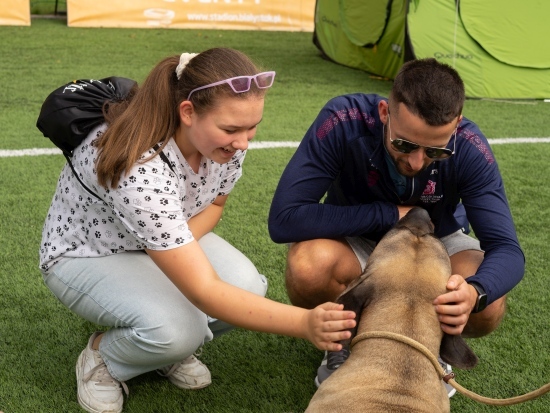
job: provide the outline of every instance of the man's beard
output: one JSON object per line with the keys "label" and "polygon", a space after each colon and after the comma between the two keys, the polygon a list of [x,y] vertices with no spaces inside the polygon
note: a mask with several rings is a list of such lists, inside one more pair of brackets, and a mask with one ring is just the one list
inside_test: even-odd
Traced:
{"label": "man's beard", "polygon": [[398,172],[402,175],[407,177],[412,178],[418,175],[424,171],[427,167],[429,165],[424,165],[420,170],[416,171],[412,171],[407,168],[408,163],[405,161],[399,161],[390,156]]}
{"label": "man's beard", "polygon": [[[397,170],[401,175],[411,178],[416,176],[425,170],[429,165],[424,165],[422,169],[418,171],[409,171],[405,165],[409,164],[405,161],[398,161],[392,156],[389,148],[387,148],[386,143],[389,139],[387,137],[388,131],[384,126],[384,139],[383,143],[386,150]],[[391,142],[390,145],[391,147]]]}

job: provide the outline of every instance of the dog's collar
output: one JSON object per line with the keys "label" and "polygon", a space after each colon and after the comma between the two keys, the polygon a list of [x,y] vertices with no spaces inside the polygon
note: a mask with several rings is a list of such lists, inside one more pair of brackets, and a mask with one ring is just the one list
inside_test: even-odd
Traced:
{"label": "dog's collar", "polygon": [[427,347],[415,340],[403,335],[385,331],[373,331],[362,333],[354,337],[350,345],[350,351],[358,342],[372,338],[379,338],[393,340],[406,344],[420,352],[430,360],[438,373],[441,379],[448,383],[449,380],[454,378],[455,374],[452,372],[447,374],[440,364],[437,358]]}

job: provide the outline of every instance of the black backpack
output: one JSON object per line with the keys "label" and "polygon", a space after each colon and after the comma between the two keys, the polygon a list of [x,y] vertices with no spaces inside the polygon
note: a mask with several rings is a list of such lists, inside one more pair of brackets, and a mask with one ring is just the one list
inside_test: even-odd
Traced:
{"label": "black backpack", "polygon": [[[82,79],[69,82],[50,93],[42,105],[40,113],[36,124],[37,128],[59,148],[61,149],[75,176],[83,187],[95,197],[100,198],[83,183],[76,172],[71,162],[73,150],[85,139],[91,130],[104,122],[103,105],[107,102],[123,101],[137,83],[133,80],[121,77],[108,77],[99,80],[91,79]],[[160,152],[161,159],[174,171],[168,159],[164,153]]]}

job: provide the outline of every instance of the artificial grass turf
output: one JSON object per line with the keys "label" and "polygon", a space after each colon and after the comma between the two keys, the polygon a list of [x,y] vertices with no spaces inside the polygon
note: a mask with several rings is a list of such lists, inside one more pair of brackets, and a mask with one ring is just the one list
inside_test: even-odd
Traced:
{"label": "artificial grass turf", "polygon": [[[60,20],[33,20],[31,28],[0,27],[0,79],[0,149],[54,147],[34,126],[43,100],[51,90],[73,78],[118,75],[142,80],[156,62],[167,55],[219,46],[231,46],[245,51],[266,68],[277,71],[276,83],[267,95],[264,116],[256,139],[262,141],[299,141],[327,99],[342,93],[361,91],[386,95],[392,83],[370,78],[367,74],[320,59],[308,33],[285,33],[179,30],[83,29],[66,28]],[[43,283],[37,267],[41,228],[64,160],[61,155],[0,159],[0,330],[0,409],[6,413],[51,412],[78,412],[74,374],[75,361],[91,333],[99,327],[80,319],[55,300]],[[480,365],[471,372],[458,371],[457,381],[472,390],[491,397],[508,397],[529,391],[549,381],[546,372],[550,366],[548,317],[550,308],[547,292],[550,278],[548,188],[550,144],[494,145],[495,155],[501,169],[527,264],[525,279],[509,294],[508,313],[500,329],[486,338],[468,341],[480,358]],[[212,371],[213,385],[197,392],[183,392],[152,372],[129,381],[131,396],[125,403],[125,412],[302,412],[316,389],[312,381],[323,354],[305,340],[237,330],[205,346],[202,359]],[[269,279],[268,297],[288,303],[283,280],[286,246],[272,243],[267,232],[267,213],[279,176],[295,149],[283,148],[248,151],[243,176],[229,199],[224,216],[215,231],[244,252]],[[477,122],[489,138],[550,136],[550,105],[539,102],[507,102],[467,100],[464,114]],[[550,396],[526,404],[504,408],[485,407],[458,394],[451,401],[453,412],[550,412]]]}
{"label": "artificial grass turf", "polygon": [[[0,407],[5,412],[40,412],[79,411],[75,396],[74,364],[89,335],[98,327],[79,318],[59,304],[43,284],[37,266],[37,253],[41,227],[63,160],[61,155],[0,159],[0,207],[3,229],[0,234],[2,246],[0,270],[2,311],[0,315]],[[183,392],[152,372],[127,382],[132,392],[124,410],[130,412],[296,412],[303,411],[315,389],[312,378],[323,354],[305,340],[238,330],[205,345],[202,360],[212,369],[213,381],[212,387],[196,392]],[[549,194],[547,189],[536,190],[537,178],[531,173],[522,174],[521,192],[509,188],[508,193],[528,262],[525,279],[509,295],[507,315],[501,327],[489,337],[468,341],[480,358],[480,365],[471,372],[459,371],[457,381],[468,388],[491,397],[508,397],[529,391],[545,383],[544,369],[550,362],[546,346],[550,339],[547,318],[550,307],[545,290],[549,279],[548,232],[536,230],[550,224],[548,213],[540,213]],[[216,232],[241,249],[269,279],[268,297],[286,303],[283,281],[285,247],[270,242],[265,224],[270,200],[280,174],[294,149],[249,150],[245,164],[244,175],[232,194],[222,221]],[[506,181],[518,175],[518,168],[526,162],[542,173],[550,172],[542,156],[538,162],[531,161],[535,153],[550,154],[550,145],[544,144],[519,154],[514,152],[515,144],[494,148]],[[463,412],[493,412],[496,408],[482,406],[458,394],[452,400],[453,409]],[[546,397],[528,404],[499,409],[508,412],[547,412],[550,405]],[[526,197],[525,188],[529,188],[531,202],[524,206],[519,200]]]}
{"label": "artificial grass turf", "polygon": [[[267,95],[264,117],[256,139],[275,141],[299,140],[321,108],[329,99],[340,94],[359,92],[376,93],[387,96],[392,82],[371,77],[367,73],[342,66],[323,59],[311,41],[312,33],[281,32],[201,30],[68,28],[63,20],[33,19],[30,27],[0,26],[0,73],[2,84],[0,91],[0,123],[2,127],[0,149],[16,149],[53,146],[34,126],[43,101],[52,90],[74,79],[91,77],[100,78],[114,75],[128,77],[141,82],[154,65],[162,58],[183,52],[196,52],[212,47],[234,47],[247,53],[264,68],[277,71],[275,83]],[[467,100],[463,113],[477,122],[488,138],[550,136],[550,105],[539,101],[507,102],[503,101]]]}

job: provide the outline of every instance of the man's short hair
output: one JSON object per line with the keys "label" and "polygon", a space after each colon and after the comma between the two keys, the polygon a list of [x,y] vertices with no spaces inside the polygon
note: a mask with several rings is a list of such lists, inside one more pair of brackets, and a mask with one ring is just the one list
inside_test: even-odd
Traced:
{"label": "man's short hair", "polygon": [[457,71],[448,65],[438,62],[434,57],[406,62],[395,77],[389,101],[392,110],[398,111],[398,103],[404,103],[410,112],[424,120],[429,126],[441,126],[449,123],[461,114],[465,98],[464,84]]}

